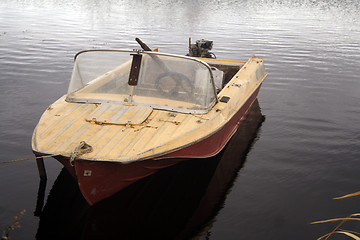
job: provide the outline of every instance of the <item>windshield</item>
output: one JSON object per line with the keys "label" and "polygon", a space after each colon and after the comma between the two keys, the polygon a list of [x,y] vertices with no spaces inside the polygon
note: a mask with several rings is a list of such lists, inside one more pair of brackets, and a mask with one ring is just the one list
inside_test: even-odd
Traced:
{"label": "windshield", "polygon": [[106,102],[115,103],[123,103],[149,106],[153,108],[190,113],[205,113],[212,107],[216,100],[216,94],[213,83],[211,69],[206,63],[193,58],[149,52],[98,50],[90,50],[88,51],[80,52],[76,57],[75,63],[68,91],[67,101],[74,102],[79,102],[102,103]]}

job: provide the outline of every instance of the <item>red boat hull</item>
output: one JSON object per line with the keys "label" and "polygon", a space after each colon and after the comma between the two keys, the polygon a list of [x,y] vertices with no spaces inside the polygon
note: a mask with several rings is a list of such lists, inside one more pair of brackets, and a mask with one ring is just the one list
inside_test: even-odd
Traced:
{"label": "red boat hull", "polygon": [[103,162],[84,160],[79,159],[75,161],[75,165],[73,168],[69,163],[69,159],[62,157],[56,157],[68,170],[73,177],[77,179],[81,192],[90,205],[94,204],[109,197],[135,182],[152,174],[163,168],[171,166],[181,161],[196,158],[205,158],[213,156],[219,153],[225,146],[236,131],[257,97],[261,84],[258,87],[239,110],[221,129],[210,136],[194,144],[154,159],[134,162],[129,164],[124,164],[113,162]]}

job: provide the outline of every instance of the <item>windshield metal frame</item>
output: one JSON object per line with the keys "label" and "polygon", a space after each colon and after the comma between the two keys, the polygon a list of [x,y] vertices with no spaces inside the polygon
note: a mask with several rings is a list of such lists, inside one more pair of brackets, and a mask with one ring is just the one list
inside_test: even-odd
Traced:
{"label": "windshield metal frame", "polygon": [[[129,50],[107,49],[91,49],[85,50],[80,51],[74,55],[74,62],[76,61],[77,57],[81,54],[88,52],[120,52],[135,53],[139,54],[144,53],[150,55],[155,55],[171,57],[185,59],[197,62],[205,66],[209,71],[211,84],[213,89],[214,97],[215,101],[211,104],[209,106],[207,110],[188,110],[190,109],[185,110],[178,108],[163,106],[149,104],[135,103],[134,105],[144,106],[148,106],[156,109],[160,109],[178,112],[183,112],[195,114],[202,114],[206,113],[219,101],[216,89],[213,75],[212,70],[209,64],[202,60],[194,57],[185,56],[173,54],[155,52],[153,51],[148,51],[133,49],[135,50]],[[70,93],[68,93],[65,101],[71,102],[94,103],[110,103],[117,104],[121,103],[117,101],[98,100],[92,101],[94,100],[74,98],[69,97]],[[125,103],[128,104],[130,103]]]}

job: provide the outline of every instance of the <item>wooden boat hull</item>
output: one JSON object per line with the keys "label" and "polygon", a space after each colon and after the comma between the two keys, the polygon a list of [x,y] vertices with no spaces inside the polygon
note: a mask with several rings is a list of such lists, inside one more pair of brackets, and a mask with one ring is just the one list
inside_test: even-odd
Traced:
{"label": "wooden boat hull", "polygon": [[[225,146],[234,134],[256,99],[262,83],[266,76],[263,59],[252,56],[247,62],[215,59],[203,60],[174,55],[149,52],[135,53],[130,51],[92,50],[81,52],[75,60],[74,70],[69,86],[69,92],[47,108],[34,131],[32,142],[33,152],[39,156],[52,155],[63,164],[76,180],[83,195],[90,205],[107,198],[137,181],[153,174],[159,170],[189,159],[204,159],[217,155]],[[101,63],[104,68],[97,66]]]}
{"label": "wooden boat hull", "polygon": [[256,89],[228,122],[219,130],[208,137],[197,142],[191,145],[167,154],[152,159],[124,164],[116,162],[104,162],[79,159],[75,161],[74,167],[69,164],[69,158],[61,156],[56,157],[68,170],[73,177],[77,179],[81,192],[90,205],[92,205],[111,196],[137,181],[153,174],[159,170],[173,165],[179,162],[191,159],[211,157],[219,153],[225,146],[230,139],[234,134],[256,99],[261,86],[261,83]]}
{"label": "wooden boat hull", "polygon": [[[121,191],[91,207],[87,205],[75,182],[64,170],[59,174],[47,198],[46,204],[40,218],[38,230],[36,234],[38,239],[53,239],[55,235],[60,239],[192,239],[196,233],[202,232],[199,236],[205,236],[213,218],[217,215],[236,176],[246,159],[247,153],[251,151],[252,145],[257,138],[257,133],[264,119],[257,101],[255,101],[239,128],[222,151],[214,157],[181,162],[171,167],[165,168],[150,176],[135,183]],[[241,184],[241,180],[237,179],[237,184]]]}

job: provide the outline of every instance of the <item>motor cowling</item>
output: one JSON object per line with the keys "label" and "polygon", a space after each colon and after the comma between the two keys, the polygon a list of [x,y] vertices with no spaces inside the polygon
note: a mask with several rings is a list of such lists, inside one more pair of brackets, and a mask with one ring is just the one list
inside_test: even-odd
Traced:
{"label": "motor cowling", "polygon": [[200,39],[202,40],[197,40],[195,44],[189,44],[189,51],[188,56],[196,57],[209,58],[216,58],[215,54],[209,51],[211,50],[213,45],[213,41],[206,40],[204,39]]}

